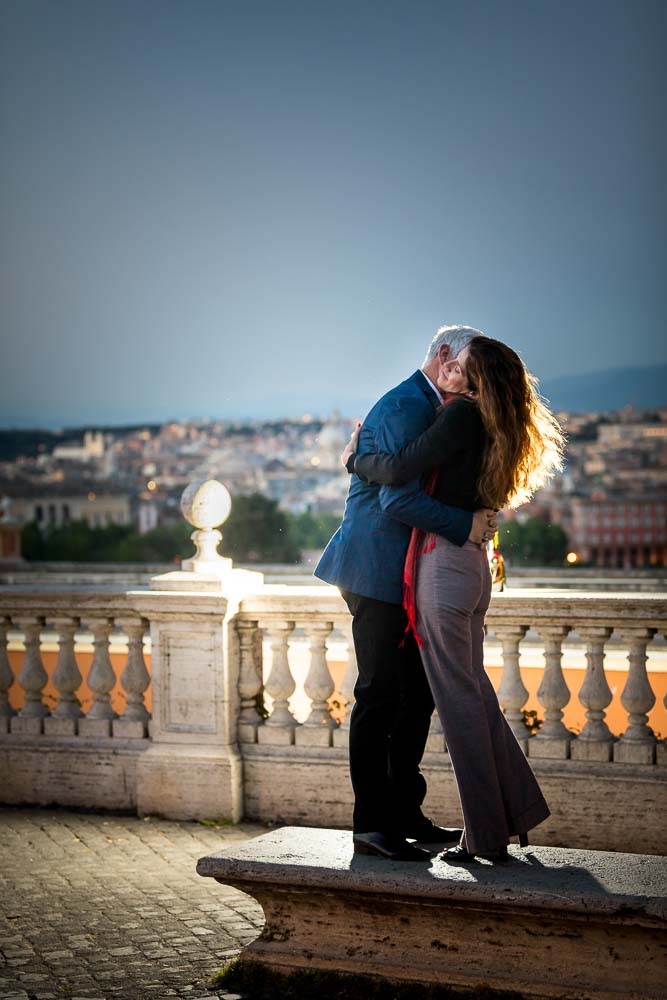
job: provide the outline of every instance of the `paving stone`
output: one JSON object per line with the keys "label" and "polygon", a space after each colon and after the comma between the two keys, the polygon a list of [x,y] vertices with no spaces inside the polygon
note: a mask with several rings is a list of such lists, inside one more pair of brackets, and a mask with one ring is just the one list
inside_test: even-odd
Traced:
{"label": "paving stone", "polygon": [[210,977],[262,929],[263,917],[258,905],[237,891],[196,875],[196,859],[232,842],[265,832],[258,824],[212,830],[200,824],[74,812],[69,810],[2,807],[0,813],[0,947],[5,962],[0,979],[0,1000],[114,1000],[159,1000],[163,997],[222,998],[220,993],[210,988]]}

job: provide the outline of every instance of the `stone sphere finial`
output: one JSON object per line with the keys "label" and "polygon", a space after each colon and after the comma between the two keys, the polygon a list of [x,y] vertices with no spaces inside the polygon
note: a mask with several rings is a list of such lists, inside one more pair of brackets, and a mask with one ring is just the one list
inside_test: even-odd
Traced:
{"label": "stone sphere finial", "polygon": [[181,510],[186,520],[195,528],[209,530],[217,527],[226,521],[231,510],[232,503],[230,493],[222,483],[216,480],[202,480],[189,484],[185,489],[181,498]]}
{"label": "stone sphere finial", "polygon": [[181,497],[181,510],[186,520],[197,529],[192,533],[191,538],[196,547],[195,555],[182,563],[182,568],[191,572],[216,572],[230,566],[231,561],[222,557],[217,550],[218,545],[222,539],[222,533],[216,528],[228,518],[232,505],[230,493],[224,485],[216,480],[202,480],[188,484]]}

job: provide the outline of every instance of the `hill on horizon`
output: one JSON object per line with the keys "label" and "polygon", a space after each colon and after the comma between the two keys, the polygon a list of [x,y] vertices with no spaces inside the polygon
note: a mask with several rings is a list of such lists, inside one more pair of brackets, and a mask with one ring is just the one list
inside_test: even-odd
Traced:
{"label": "hill on horizon", "polygon": [[619,368],[594,372],[546,378],[540,382],[540,390],[555,411],[586,412],[605,412],[619,410],[631,405],[640,410],[667,405],[667,364],[648,367]]}
{"label": "hill on horizon", "polygon": [[[640,410],[667,406],[667,363],[649,367],[615,368],[601,371],[549,377],[540,380],[540,391],[555,411],[608,413],[621,410],[630,405]],[[54,446],[67,440],[82,438],[84,431],[92,429],[114,432],[129,431],[146,427],[156,431],[164,423],[193,419],[183,406],[182,412],[165,415],[162,420],[159,414],[151,413],[144,422],[134,414],[124,416],[105,413],[106,419],[87,421],[83,417],[70,421],[41,420],[36,415],[33,421],[4,419],[0,413],[0,461],[11,461],[19,454],[37,454],[41,445],[49,450]],[[275,401],[268,408],[266,397],[258,401],[256,413],[208,415],[206,419],[248,424],[259,422],[269,423],[302,419],[302,413],[311,413],[315,421],[336,410],[349,419],[362,419],[374,403],[374,397],[362,398],[342,385],[334,389],[334,397],[329,386],[328,401],[318,387],[291,401],[291,414],[283,403],[284,413],[278,413]],[[390,387],[377,391],[377,396]]]}

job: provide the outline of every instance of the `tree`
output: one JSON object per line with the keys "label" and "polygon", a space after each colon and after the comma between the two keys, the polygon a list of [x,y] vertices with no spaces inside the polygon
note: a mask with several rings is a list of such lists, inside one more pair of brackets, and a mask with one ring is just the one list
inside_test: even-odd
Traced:
{"label": "tree", "polygon": [[279,509],[277,501],[256,493],[235,498],[231,513],[228,520],[223,526],[224,531],[221,549],[224,554],[239,562],[257,562],[296,563],[300,562],[300,550],[295,540],[293,530],[287,514]]}
{"label": "tree", "polygon": [[499,542],[501,551],[508,561],[516,565],[537,566],[562,565],[567,551],[567,536],[559,525],[546,524],[539,517],[532,517],[523,522],[514,520],[500,525]]}
{"label": "tree", "polygon": [[44,555],[45,549],[45,544],[43,535],[36,521],[32,521],[23,527],[21,534],[21,553],[24,559],[31,561],[42,561],[48,558]]}
{"label": "tree", "polygon": [[190,539],[193,527],[184,522],[180,522],[175,524],[158,526],[150,531],[143,534],[134,532],[121,542],[117,550],[113,561],[126,562],[176,562],[194,553],[194,546]]}
{"label": "tree", "polygon": [[22,532],[22,554],[28,560],[86,562],[170,562],[189,553],[192,548],[189,538],[192,528],[183,522],[175,525],[159,527],[141,536],[131,525],[109,525],[105,527],[92,527],[81,520],[42,532],[34,522],[25,526]]}
{"label": "tree", "polygon": [[[193,528],[183,521],[172,525],[159,526],[142,535],[129,525],[110,525],[106,527],[91,527],[84,521],[77,522],[43,531],[34,523],[27,525],[22,531],[22,551],[25,559],[45,561],[155,563],[174,562],[195,553],[190,537]],[[236,497],[229,519],[225,524],[221,552],[239,562],[300,563],[302,547],[315,548],[325,545],[339,520],[331,515],[301,515],[295,518],[279,509],[277,502],[258,494]]]}
{"label": "tree", "polygon": [[340,516],[324,512],[315,514],[309,510],[300,514],[291,516],[294,538],[300,549],[316,549],[323,548],[337,528],[340,522]]}

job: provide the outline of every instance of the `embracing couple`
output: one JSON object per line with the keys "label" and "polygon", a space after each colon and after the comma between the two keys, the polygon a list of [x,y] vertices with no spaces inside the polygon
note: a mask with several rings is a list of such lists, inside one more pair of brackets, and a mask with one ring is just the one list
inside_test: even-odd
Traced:
{"label": "embracing couple", "polygon": [[[352,478],[342,524],[329,543],[314,574],[339,588],[353,618],[353,636],[359,672],[349,734],[350,771],[354,791],[353,850],[401,861],[430,861],[430,853],[414,844],[451,844],[441,856],[450,861],[506,860],[510,837],[518,834],[521,845],[527,843],[527,832],[549,816],[549,809],[527,761],[502,712],[483,666],[484,620],[492,589],[486,548],[496,529],[496,511],[525,502],[559,465],[563,441],[559,425],[538,396],[533,378],[513,349],[468,326],[441,327],[430,345],[423,367],[380,399],[353,435],[342,457]],[[439,827],[421,811],[427,787],[420,768],[434,706],[438,710],[461,801],[465,829]]]}

